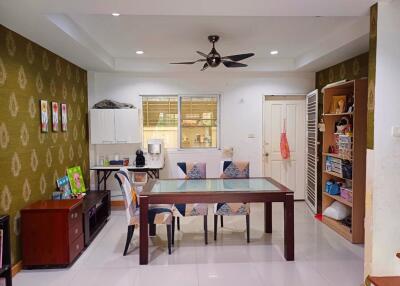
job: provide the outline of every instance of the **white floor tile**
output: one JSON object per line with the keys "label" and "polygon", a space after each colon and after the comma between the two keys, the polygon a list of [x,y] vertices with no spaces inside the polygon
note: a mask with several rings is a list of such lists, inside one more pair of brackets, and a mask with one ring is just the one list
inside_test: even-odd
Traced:
{"label": "white floor tile", "polygon": [[181,218],[181,231],[175,233],[176,239],[172,254],[168,256],[165,227],[157,226],[157,236],[149,240],[150,261],[148,266],[139,266],[139,232],[135,229],[135,235],[127,257],[122,255],[125,242],[127,229],[125,213],[121,211],[113,211],[110,220],[93,242],[71,268],[58,270],[24,270],[14,278],[13,285],[20,286],[79,286],[103,285],[122,286],[182,285],[189,286],[193,285],[221,286],[225,285],[312,286],[359,286],[363,278],[363,247],[349,243],[324,225],[314,219],[304,202],[295,202],[295,262],[286,262],[283,256],[283,217],[282,204],[273,204],[273,234],[263,234],[263,204],[251,204],[251,243],[246,242],[244,217],[224,217],[224,228],[218,227],[218,238],[216,243],[213,239],[213,216],[209,214],[208,223],[208,245],[204,246],[203,219],[198,217]]}

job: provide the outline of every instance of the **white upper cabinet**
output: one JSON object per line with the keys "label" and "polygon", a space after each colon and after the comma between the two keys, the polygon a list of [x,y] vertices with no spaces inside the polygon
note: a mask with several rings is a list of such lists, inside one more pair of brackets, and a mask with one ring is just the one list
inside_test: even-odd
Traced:
{"label": "white upper cabinet", "polygon": [[116,143],[136,143],[140,142],[139,123],[138,113],[137,109],[121,109],[119,110],[115,110],[115,129]]}
{"label": "white upper cabinet", "polygon": [[91,144],[105,144],[140,143],[139,121],[138,116],[138,109],[90,109],[90,134]]}

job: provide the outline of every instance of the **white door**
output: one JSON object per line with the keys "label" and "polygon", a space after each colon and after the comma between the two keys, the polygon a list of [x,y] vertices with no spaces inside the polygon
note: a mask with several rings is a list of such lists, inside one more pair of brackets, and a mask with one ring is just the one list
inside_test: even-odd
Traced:
{"label": "white door", "polygon": [[115,143],[115,136],[114,113],[114,109],[90,109],[90,134],[91,144],[108,144]]}
{"label": "white door", "polygon": [[119,109],[115,111],[115,129],[116,143],[140,143],[140,139],[138,111],[137,109]]}
{"label": "white door", "polygon": [[[264,152],[263,156],[264,160],[264,170],[265,176],[271,177],[295,192],[294,197],[297,200],[304,200],[305,196],[305,96],[299,96],[293,97],[285,96],[266,96],[264,104]],[[280,151],[280,143],[281,133],[283,129],[284,121],[286,121],[286,129],[290,152],[290,158],[286,160],[282,159]]]}

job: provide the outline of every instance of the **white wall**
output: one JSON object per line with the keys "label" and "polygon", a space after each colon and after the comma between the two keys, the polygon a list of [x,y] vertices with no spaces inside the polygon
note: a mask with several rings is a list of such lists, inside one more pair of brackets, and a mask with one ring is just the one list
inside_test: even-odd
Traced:
{"label": "white wall", "polygon": [[375,121],[374,150],[369,152],[368,163],[369,172],[373,173],[372,202],[372,217],[366,227],[371,228],[372,237],[368,241],[366,252],[371,251],[370,273],[365,274],[382,275],[400,275],[400,262],[394,255],[400,251],[400,138],[392,137],[391,132],[392,126],[400,126],[400,98],[399,89],[400,67],[400,1],[379,2],[378,9],[376,73]]}
{"label": "white wall", "polygon": [[[222,73],[210,72],[186,74],[182,73],[176,74],[147,74],[119,73],[98,73],[91,72],[88,77],[89,89],[89,107],[102,99],[113,99],[118,101],[131,103],[141,108],[141,99],[139,95],[190,94],[201,94],[214,93],[221,94],[221,146],[232,146],[234,150],[234,159],[243,160],[249,160],[251,176],[262,176],[262,110],[263,95],[278,94],[288,95],[297,94],[305,94],[313,90],[315,83],[315,73],[309,73],[228,73]],[[162,173],[162,177],[173,177],[177,160],[200,161],[207,161],[207,177],[217,177],[221,156],[220,151],[175,151],[167,153],[166,166]],[[248,134],[254,134],[256,138],[248,138]]]}

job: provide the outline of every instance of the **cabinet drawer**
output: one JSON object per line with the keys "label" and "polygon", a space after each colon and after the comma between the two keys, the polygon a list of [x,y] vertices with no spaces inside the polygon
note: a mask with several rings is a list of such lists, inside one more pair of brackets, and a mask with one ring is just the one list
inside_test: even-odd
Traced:
{"label": "cabinet drawer", "polygon": [[83,230],[82,223],[77,223],[75,224],[69,228],[69,241],[70,243],[76,240],[76,238],[78,238],[81,233],[82,235]]}
{"label": "cabinet drawer", "polygon": [[79,237],[77,239],[70,243],[69,248],[69,254],[70,262],[71,262],[80,254],[84,247],[84,238],[82,232]]}
{"label": "cabinet drawer", "polygon": [[82,223],[82,207],[81,205],[71,210],[68,214],[68,222],[69,228],[70,228],[76,224],[78,221],[81,225]]}

